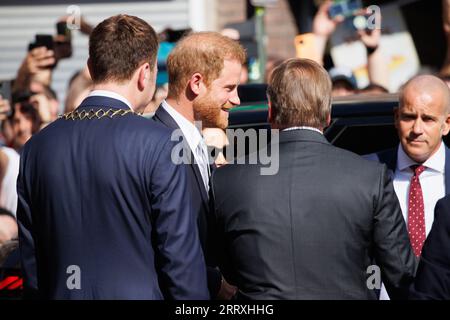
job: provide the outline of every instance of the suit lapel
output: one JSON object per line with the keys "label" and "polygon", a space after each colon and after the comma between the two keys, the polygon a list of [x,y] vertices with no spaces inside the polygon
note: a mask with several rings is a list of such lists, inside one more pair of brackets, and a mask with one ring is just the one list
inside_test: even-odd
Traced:
{"label": "suit lapel", "polygon": [[165,126],[175,130],[176,129],[180,129],[177,123],[176,122],[164,108],[163,108],[161,104],[156,111],[154,117],[153,115],[152,119],[165,125]]}
{"label": "suit lapel", "polygon": [[380,162],[386,164],[387,168],[391,170],[393,175],[391,176],[394,176],[396,169],[397,165],[397,161],[398,147],[390,149],[377,153]]}
{"label": "suit lapel", "polygon": [[[185,146],[190,152],[190,157],[191,161],[189,161],[191,169],[193,172],[197,182],[198,187],[200,191],[203,203],[207,211],[208,207],[208,197],[200,171],[197,164],[192,161],[194,158],[192,151],[189,146],[186,142],[184,135],[183,136],[183,140],[186,145]],[[159,122],[172,129],[180,129],[176,122],[164,108],[160,105],[155,114],[153,118],[155,121]]]}

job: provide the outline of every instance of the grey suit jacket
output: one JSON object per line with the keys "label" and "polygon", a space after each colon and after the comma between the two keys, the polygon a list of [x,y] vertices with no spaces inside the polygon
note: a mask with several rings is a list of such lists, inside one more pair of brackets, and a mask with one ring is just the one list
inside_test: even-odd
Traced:
{"label": "grey suit jacket", "polygon": [[332,146],[321,134],[308,130],[280,132],[279,155],[280,166],[278,174],[271,176],[260,175],[261,165],[227,165],[215,171],[212,178],[212,189],[217,227],[217,244],[224,253],[221,260],[221,269],[227,279],[239,287],[242,298],[257,299],[377,299],[376,291],[367,287],[367,279],[374,273],[367,268],[374,264],[380,267],[383,280],[393,298],[406,298],[406,288],[412,281],[415,269],[415,262],[400,208],[385,166],[377,163],[367,161],[352,153]]}

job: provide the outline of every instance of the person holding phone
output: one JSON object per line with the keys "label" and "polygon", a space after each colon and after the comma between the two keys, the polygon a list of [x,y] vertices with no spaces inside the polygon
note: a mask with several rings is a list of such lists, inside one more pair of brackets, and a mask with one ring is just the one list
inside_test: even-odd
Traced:
{"label": "person holding phone", "polygon": [[36,81],[48,86],[51,84],[52,71],[50,67],[55,64],[56,60],[55,54],[53,50],[49,50],[44,45],[33,49],[28,52],[20,67],[19,67],[13,87],[13,92],[17,92],[29,90],[30,82]]}
{"label": "person holding phone", "polygon": [[[312,32],[298,35],[295,40],[297,53],[297,57],[302,58],[310,58],[322,65],[327,43],[329,39],[339,25],[349,19],[353,21],[356,17],[364,17],[368,10],[357,4],[358,1],[349,1],[348,5],[337,4],[329,0],[322,3],[319,7],[313,19]],[[374,28],[370,29],[366,28],[358,29],[351,23],[353,30],[357,37],[356,39],[360,40],[366,48],[368,65],[367,65],[370,83],[379,85],[385,88],[389,86],[389,80],[388,65],[380,47],[381,33],[381,14],[376,13]]]}

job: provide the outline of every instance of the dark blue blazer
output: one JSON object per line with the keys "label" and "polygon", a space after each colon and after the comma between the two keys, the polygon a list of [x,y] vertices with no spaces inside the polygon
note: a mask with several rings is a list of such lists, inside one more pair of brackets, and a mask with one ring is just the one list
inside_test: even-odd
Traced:
{"label": "dark blue blazer", "polygon": [[425,242],[413,287],[411,291],[411,299],[425,299],[450,300],[450,196],[447,196],[437,202],[435,209],[435,216],[432,228]]}
{"label": "dark blue blazer", "polygon": [[[171,159],[171,152],[175,143],[169,139],[171,131],[154,122],[134,114],[129,114],[122,116],[75,120],[58,119],[32,138],[25,146],[23,150],[18,181],[18,213],[20,246],[27,292],[37,292],[39,298],[67,299],[208,299],[205,264],[198,237],[191,197],[187,191],[189,182],[185,167],[174,165]],[[86,98],[77,110],[84,111],[103,109],[129,109],[123,102],[114,99],[96,96]],[[80,289],[76,285],[76,273],[71,265],[79,268]]]}
{"label": "dark blue blazer", "polygon": [[[208,195],[203,182],[198,166],[191,160],[188,165],[188,183],[193,199],[194,209],[197,215],[197,220],[200,240],[205,256],[207,267],[208,281],[208,285],[212,299],[216,296],[220,288],[221,282],[221,274],[216,267],[215,249],[211,246],[215,241],[211,239],[214,237],[212,229],[213,230],[214,223],[210,214],[209,213],[210,208],[209,205]],[[172,130],[180,129],[176,122],[164,108],[160,106],[153,117],[154,121],[161,123]],[[186,141],[178,141],[185,143],[185,150],[189,150],[187,156],[193,159],[192,153]],[[210,167],[213,171],[214,166]]]}
{"label": "dark blue blazer", "polygon": [[[397,163],[397,159],[398,147],[394,148],[381,151],[375,154],[379,162],[386,164],[391,173],[395,173]],[[445,193],[446,195],[450,194],[450,149],[445,145],[445,160],[446,158],[445,165]]]}

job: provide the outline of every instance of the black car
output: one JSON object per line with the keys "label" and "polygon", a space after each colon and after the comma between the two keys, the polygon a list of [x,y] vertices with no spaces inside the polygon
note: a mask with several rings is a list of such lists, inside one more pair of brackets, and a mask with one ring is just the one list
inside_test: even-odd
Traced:
{"label": "black car", "polygon": [[[324,131],[325,137],[335,146],[346,149],[361,155],[379,151],[397,146],[399,141],[394,123],[393,111],[398,105],[398,94],[366,95],[360,94],[346,97],[335,98],[332,103],[331,124]],[[230,112],[229,129],[266,129],[270,128],[268,121],[268,109],[266,93],[267,85],[263,84],[242,85],[238,90],[241,98],[241,105]],[[449,146],[449,140],[448,136],[443,139]]]}

